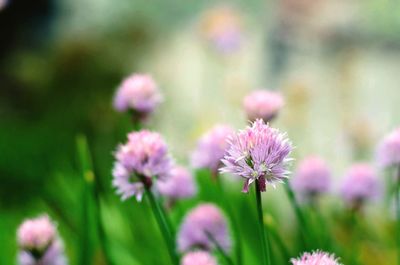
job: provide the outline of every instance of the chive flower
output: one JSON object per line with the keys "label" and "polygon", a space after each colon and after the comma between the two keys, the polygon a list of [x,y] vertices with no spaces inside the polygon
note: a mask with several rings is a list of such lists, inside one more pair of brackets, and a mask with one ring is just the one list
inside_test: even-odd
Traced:
{"label": "chive flower", "polygon": [[319,251],[314,251],[316,252],[308,253],[304,253],[300,258],[296,259],[291,259],[291,261],[292,265],[342,265],[334,255],[325,252]]}
{"label": "chive flower", "polygon": [[231,240],[229,234],[227,220],[219,208],[213,204],[209,203],[199,205],[190,211],[185,217],[179,229],[177,241],[178,248],[180,252],[185,252],[196,248],[209,251],[215,248],[215,241],[224,251],[229,252],[231,248]]}
{"label": "chive flower", "polygon": [[181,262],[181,265],[217,265],[217,261],[216,260],[209,252],[205,251],[192,251],[194,252],[190,252],[184,255]]}
{"label": "chive flower", "polygon": [[378,158],[379,164],[384,167],[386,167],[396,165],[400,165],[400,128],[398,128],[392,132],[383,139],[378,148],[377,156]]}
{"label": "chive flower", "polygon": [[192,155],[192,164],[194,168],[206,168],[210,170],[213,174],[217,174],[218,169],[221,165],[221,160],[224,156],[225,151],[228,146],[228,141],[229,136],[233,135],[234,131],[230,126],[224,125],[216,125],[207,132],[198,140],[196,148]]}
{"label": "chive flower", "polygon": [[132,111],[133,115],[138,118],[143,120],[157,107],[162,100],[162,97],[158,89],[157,85],[150,75],[143,74],[132,74],[122,81],[122,83],[117,90],[115,94],[113,104],[115,109],[120,112]]}
{"label": "chive flower", "polygon": [[166,178],[171,168],[173,163],[168,151],[167,145],[161,135],[155,132],[144,130],[128,134],[128,141],[124,144],[119,146],[114,154],[116,161],[113,170],[113,186],[117,188],[117,192],[121,197],[123,201],[133,196],[139,201],[141,200],[143,193],[145,187],[150,188],[153,182],[153,178]]}
{"label": "chive flower", "polygon": [[281,183],[286,179],[289,172],[287,168],[290,161],[289,155],[292,149],[292,145],[285,133],[281,133],[276,129],[272,128],[261,119],[257,119],[253,124],[244,130],[240,131],[229,139],[229,146],[222,161],[224,165],[220,170],[225,173],[231,173],[239,176],[245,179],[245,181],[242,192],[248,193],[250,184],[258,180],[260,191],[266,191],[267,184],[271,184],[274,188],[276,183]]}
{"label": "chive flower", "polygon": [[256,90],[247,95],[244,99],[243,104],[247,117],[250,121],[254,121],[257,119],[263,119],[265,123],[269,122],[275,118],[284,105],[284,100],[282,96],[279,92],[276,92],[264,90]]}
{"label": "chive flower", "polygon": [[314,197],[324,193],[329,192],[331,184],[331,172],[326,162],[322,158],[315,156],[309,156],[302,160],[299,165],[296,171],[294,176],[291,181],[292,187],[301,198],[310,199]]}
{"label": "chive flower", "polygon": [[67,261],[64,252],[63,244],[57,232],[56,226],[46,214],[33,219],[28,219],[23,222],[18,229],[17,234],[17,239],[19,248],[18,259],[18,263],[21,265],[66,265]]}
{"label": "chive flower", "polygon": [[167,198],[175,200],[176,199],[188,198],[193,197],[196,193],[197,189],[192,174],[186,168],[179,166],[174,166],[169,172],[167,178],[157,181],[156,185],[157,189],[161,195],[166,196]]}

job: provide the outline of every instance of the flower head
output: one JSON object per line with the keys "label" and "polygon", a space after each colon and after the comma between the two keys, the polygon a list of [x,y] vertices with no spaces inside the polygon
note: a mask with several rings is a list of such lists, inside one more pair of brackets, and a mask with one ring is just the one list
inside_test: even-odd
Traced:
{"label": "flower head", "polygon": [[34,265],[38,264],[49,265],[64,265],[67,263],[64,254],[63,244],[57,232],[56,225],[51,221],[47,215],[44,215],[33,219],[28,219],[23,222],[18,229],[17,234],[17,238],[20,249],[18,256],[18,261],[20,265]]}
{"label": "flower head", "polygon": [[163,180],[158,181],[156,185],[158,190],[160,194],[172,199],[187,198],[194,196],[196,192],[196,188],[192,174],[188,170],[183,167],[176,166],[168,172],[168,177]]}
{"label": "flower head", "polygon": [[307,197],[324,193],[328,192],[330,188],[330,183],[331,173],[329,168],[324,160],[315,156],[311,156],[306,158],[302,161],[297,169],[295,176],[292,180],[293,189],[301,195]]}
{"label": "flower head", "polygon": [[133,111],[141,116],[145,116],[153,111],[157,105],[162,101],[162,97],[154,80],[149,75],[139,74],[133,74],[125,79],[117,90],[114,99],[113,105],[116,110],[122,112],[129,110]]}
{"label": "flower head", "polygon": [[119,146],[115,154],[116,161],[114,165],[113,174],[114,177],[113,184],[117,189],[117,193],[121,195],[123,200],[135,195],[138,201],[142,196],[144,187],[150,187],[152,184],[152,177],[161,178],[166,177],[173,163],[169,155],[167,146],[160,134],[145,130],[128,134],[128,142]]}
{"label": "flower head", "polygon": [[18,243],[21,248],[25,250],[43,252],[52,242],[56,236],[56,228],[47,215],[44,215],[37,218],[25,220],[18,229],[17,235],[18,239]]}
{"label": "flower head", "polygon": [[213,241],[216,241],[221,248],[228,252],[231,247],[231,242],[228,231],[227,221],[219,208],[212,204],[206,203],[208,204],[201,204],[189,212],[185,217],[179,231],[177,240],[179,251],[184,252],[197,247],[208,251],[214,247]]}
{"label": "flower head", "polygon": [[248,118],[251,122],[257,119],[262,119],[266,122],[268,122],[278,115],[278,113],[282,108],[284,104],[284,100],[280,93],[264,90],[257,90],[252,92],[244,98],[243,105]]}
{"label": "flower head", "polygon": [[258,180],[260,190],[265,192],[267,183],[275,186],[275,183],[282,182],[287,176],[288,172],[286,168],[290,160],[288,157],[292,149],[292,146],[286,135],[281,133],[276,129],[270,127],[262,120],[258,118],[252,125],[229,139],[229,147],[222,162],[225,166],[221,170],[222,172],[231,173],[244,178],[245,182],[243,192],[248,192],[249,185],[254,181]]}
{"label": "flower head", "polygon": [[225,54],[230,53],[236,51],[240,48],[242,41],[242,37],[241,20],[238,12],[231,7],[227,6],[221,6],[208,11],[205,15],[203,21],[203,33],[205,37],[214,47],[218,51]]}
{"label": "flower head", "polygon": [[341,265],[338,260],[339,259],[335,258],[333,254],[326,253],[321,251],[316,251],[312,253],[304,253],[300,258],[296,259],[291,259],[291,263],[294,265]]}
{"label": "flower head", "polygon": [[342,183],[341,189],[341,193],[343,197],[346,202],[352,205],[356,205],[370,199],[374,198],[379,192],[379,185],[377,176],[375,171],[369,164],[359,163],[354,165],[348,170]]}
{"label": "flower head", "polygon": [[217,265],[217,262],[213,256],[211,256],[211,254],[205,251],[194,251],[188,253],[182,258],[181,265]]}
{"label": "flower head", "polygon": [[196,150],[193,152],[192,159],[192,165],[196,168],[207,168],[216,173],[221,163],[221,159],[223,158],[225,151],[228,146],[228,142],[227,141],[229,136],[233,135],[234,132],[232,128],[226,125],[216,125],[199,139]]}
{"label": "flower head", "polygon": [[384,139],[379,146],[377,154],[379,163],[383,166],[387,166],[398,165],[400,164],[400,128],[398,128],[391,133],[387,136]]}

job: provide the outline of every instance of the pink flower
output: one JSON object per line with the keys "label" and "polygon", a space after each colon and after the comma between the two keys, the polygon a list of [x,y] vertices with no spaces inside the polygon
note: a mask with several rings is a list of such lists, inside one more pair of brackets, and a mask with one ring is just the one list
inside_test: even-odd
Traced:
{"label": "pink flower", "polygon": [[193,153],[192,158],[192,165],[196,168],[206,168],[210,169],[213,173],[217,173],[218,168],[221,164],[221,159],[223,158],[225,151],[229,145],[228,142],[228,137],[234,134],[234,132],[232,128],[226,125],[216,125],[199,139],[196,149]]}
{"label": "pink flower", "polygon": [[160,194],[172,199],[188,198],[194,196],[196,192],[196,188],[192,174],[188,170],[183,167],[176,166],[168,173],[168,177],[157,182],[156,186]]}
{"label": "pink flower", "polygon": [[213,242],[209,236],[218,243],[219,246],[227,252],[229,252],[231,247],[231,241],[229,235],[227,222],[219,208],[212,204],[209,203],[205,204],[201,204],[189,212],[185,217],[179,231],[177,240],[179,251],[184,252],[197,247],[206,250],[210,250],[215,247]]}
{"label": "pink flower", "polygon": [[284,104],[284,100],[280,93],[264,90],[257,90],[252,92],[244,98],[243,105],[248,118],[250,121],[254,121],[257,119],[263,119],[266,123],[270,121],[279,114],[278,113],[282,108]]}
{"label": "pink flower", "polygon": [[188,253],[182,258],[181,265],[217,265],[217,262],[214,257],[210,255],[211,254],[205,251],[194,251]]}
{"label": "pink flower", "polygon": [[385,167],[395,165],[400,165],[400,127],[392,132],[387,136],[384,139],[379,145],[377,154],[378,160],[381,165]]}
{"label": "pink flower", "polygon": [[291,263],[294,265],[341,265],[338,260],[339,259],[335,258],[333,254],[326,253],[321,251],[315,251],[317,252],[309,253],[304,253],[300,258],[296,259],[291,259]]}
{"label": "pink flower", "polygon": [[56,226],[52,223],[47,215],[44,215],[37,218],[25,220],[19,228],[17,234],[19,246],[23,249],[29,250],[33,250],[42,251],[46,249],[56,237]]}
{"label": "pink flower", "polygon": [[145,185],[149,187],[152,185],[152,177],[161,178],[166,177],[173,163],[168,151],[167,146],[160,134],[144,130],[140,131],[128,134],[128,142],[119,146],[115,154],[116,161],[114,165],[113,174],[114,177],[113,184],[117,189],[117,193],[121,195],[123,200],[135,195],[139,202],[142,197],[144,186]]}
{"label": "pink flower", "polygon": [[62,242],[57,232],[55,224],[51,222],[51,221],[47,215],[44,215],[37,218],[25,220],[18,229],[17,234],[18,244],[20,248],[18,255],[18,263],[21,265],[67,265],[67,260],[64,254],[64,250]]}
{"label": "pink flower", "polygon": [[162,97],[154,80],[149,75],[139,74],[133,74],[124,80],[121,85],[117,90],[114,99],[113,103],[116,110],[122,112],[129,110],[131,110],[137,113],[142,116],[145,116],[149,113],[153,112],[155,108],[162,101]]}
{"label": "pink flower", "polygon": [[328,192],[330,188],[331,180],[330,182],[331,173],[329,168],[324,160],[315,156],[311,156],[306,158],[302,161],[298,167],[295,175],[291,182],[294,190],[302,196],[307,197],[324,193]]}
{"label": "pink flower", "polygon": [[379,186],[377,175],[374,169],[370,165],[362,163],[352,165],[347,172],[341,186],[341,193],[343,197],[346,202],[352,205],[361,203],[367,200],[374,198],[379,192],[380,184]]}
{"label": "pink flower", "polygon": [[229,146],[226,152],[225,156],[222,160],[224,166],[220,172],[231,173],[237,175],[245,179],[243,190],[247,194],[250,184],[259,179],[260,191],[266,191],[266,184],[270,184],[274,187],[276,183],[280,183],[287,178],[288,171],[287,169],[288,163],[291,159],[288,157],[292,150],[292,146],[288,138],[277,130],[272,128],[265,124],[263,120],[257,119],[252,125],[229,139]]}

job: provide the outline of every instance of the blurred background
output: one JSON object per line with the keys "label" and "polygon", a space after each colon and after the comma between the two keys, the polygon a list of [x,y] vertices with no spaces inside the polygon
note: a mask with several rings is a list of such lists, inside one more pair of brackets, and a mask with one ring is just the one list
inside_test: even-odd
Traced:
{"label": "blurred background", "polygon": [[[92,154],[96,176],[105,194],[103,218],[108,225],[108,233],[113,235],[117,264],[159,264],[154,252],[166,257],[165,250],[152,250],[153,255],[143,256],[137,254],[148,250],[155,240],[161,240],[157,229],[145,232],[146,223],[135,219],[139,215],[149,214],[149,209],[137,203],[120,203],[111,186],[112,153],[118,143],[123,141],[131,127],[129,117],[114,111],[111,103],[114,92],[124,77],[134,72],[150,73],[157,82],[164,97],[164,102],[149,121],[147,127],[161,132],[166,138],[177,161],[187,165],[189,155],[200,135],[216,123],[227,123],[237,128],[245,127],[246,119],[242,109],[242,99],[250,90],[262,88],[282,91],[287,104],[274,125],[287,132],[296,147],[294,156],[298,159],[311,154],[317,154],[327,159],[338,181],[346,168],[354,161],[373,161],[376,143],[381,137],[400,123],[398,112],[400,61],[400,17],[398,2],[389,0],[345,0],[205,1],[155,0],[149,1],[127,0],[110,1],[102,0],[0,0],[0,264],[14,264],[16,252],[15,231],[24,218],[48,212],[58,223],[71,264],[76,264],[79,235],[79,216],[81,201],[81,178],[76,149],[76,137],[80,134],[86,135]],[[375,255],[370,264],[394,264],[394,252],[381,253],[386,245],[372,246],[365,247]],[[135,234],[127,236],[121,210],[132,211]],[[274,202],[288,204],[278,189],[268,194]],[[218,40],[218,34],[227,27],[233,33]],[[288,207],[278,215],[293,215]],[[93,264],[102,264],[101,252]],[[123,248],[129,241],[132,247]]]}

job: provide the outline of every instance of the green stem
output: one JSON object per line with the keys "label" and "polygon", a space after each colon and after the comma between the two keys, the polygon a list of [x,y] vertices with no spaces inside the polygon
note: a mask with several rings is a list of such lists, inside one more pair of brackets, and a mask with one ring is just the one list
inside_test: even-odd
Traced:
{"label": "green stem", "polygon": [[398,265],[400,265],[400,163],[398,166],[398,170],[396,180],[395,200],[396,214],[396,227],[397,225],[396,234],[397,238],[396,242],[397,246],[397,256],[398,254],[397,261]]}
{"label": "green stem", "polygon": [[170,256],[171,260],[174,265],[178,265],[178,258],[175,251],[175,245],[170,232],[162,215],[160,208],[155,199],[153,194],[150,189],[146,187],[145,190],[148,199],[152,210],[158,225],[160,229],[162,234]]}
{"label": "green stem", "polygon": [[162,216],[163,217],[168,230],[170,234],[171,238],[175,238],[175,230],[172,224],[171,220],[168,215],[165,209],[163,202],[160,200],[158,203],[159,208]]}
{"label": "green stem", "polygon": [[228,213],[229,214],[233,229],[233,233],[235,238],[235,246],[236,260],[238,265],[242,265],[243,258],[242,255],[242,246],[241,237],[239,229],[239,226],[233,213],[232,209],[230,205],[226,199],[225,194],[222,183],[221,182],[221,176],[217,174],[216,179],[218,188],[224,205],[224,207]]}
{"label": "green stem", "polygon": [[206,232],[206,234],[210,241],[213,242],[216,247],[217,250],[223,258],[228,265],[234,265],[233,261],[232,260],[228,255],[222,248],[217,241],[210,233]]}
{"label": "green stem", "polygon": [[270,250],[268,237],[265,236],[264,225],[263,216],[262,203],[261,196],[261,192],[259,188],[259,182],[257,179],[255,184],[256,188],[256,200],[259,225],[261,240],[261,241],[263,260],[262,264],[272,265],[271,264]]}
{"label": "green stem", "polygon": [[293,191],[290,186],[290,182],[286,182],[286,185],[284,185],[286,193],[293,208],[299,224],[297,224],[301,227],[300,229],[301,239],[304,245],[308,246],[307,241],[307,236],[308,232],[304,230],[308,230],[308,228],[307,223],[302,210],[297,202]]}
{"label": "green stem", "polygon": [[285,261],[289,261],[291,257],[287,247],[279,234],[274,227],[268,226],[268,231],[273,239],[276,243],[278,247],[279,248],[283,258]]}

